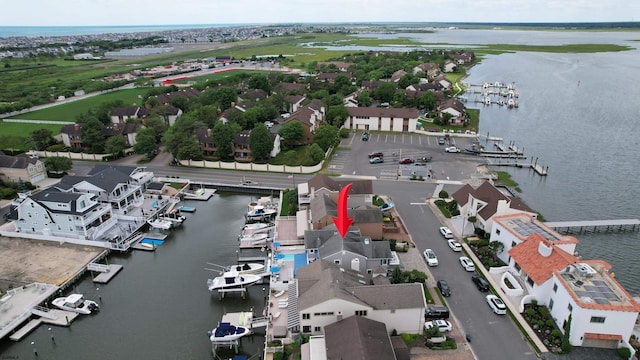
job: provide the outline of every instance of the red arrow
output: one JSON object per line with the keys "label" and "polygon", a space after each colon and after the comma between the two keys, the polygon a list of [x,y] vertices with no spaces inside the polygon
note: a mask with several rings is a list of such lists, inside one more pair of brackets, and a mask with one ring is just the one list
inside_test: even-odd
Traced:
{"label": "red arrow", "polygon": [[347,218],[347,211],[348,193],[352,185],[353,184],[349,183],[340,190],[338,201],[338,206],[337,211],[338,217],[333,217],[333,220],[340,234],[343,239],[348,229],[352,223],[353,218]]}

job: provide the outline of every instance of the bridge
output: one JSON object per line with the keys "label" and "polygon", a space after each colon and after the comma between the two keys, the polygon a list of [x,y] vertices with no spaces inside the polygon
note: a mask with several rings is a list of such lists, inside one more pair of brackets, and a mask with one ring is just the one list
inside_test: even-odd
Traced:
{"label": "bridge", "polygon": [[561,233],[584,233],[607,232],[636,231],[640,230],[640,219],[618,219],[616,220],[606,220],[584,221],[545,222],[545,225]]}

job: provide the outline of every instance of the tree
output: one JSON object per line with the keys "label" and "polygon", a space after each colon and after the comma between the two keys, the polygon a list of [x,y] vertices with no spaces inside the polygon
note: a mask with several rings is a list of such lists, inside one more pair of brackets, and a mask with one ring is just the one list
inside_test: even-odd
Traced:
{"label": "tree", "polygon": [[134,146],[134,151],[139,154],[150,154],[157,149],[157,143],[155,134],[154,129],[150,128],[145,128],[139,130],[136,136],[136,143]]}
{"label": "tree", "polygon": [[37,150],[42,150],[46,149],[50,145],[52,145],[55,141],[50,130],[44,129],[41,129],[31,132],[30,139],[33,147]]}
{"label": "tree", "polygon": [[195,136],[190,136],[182,142],[178,150],[177,154],[177,158],[181,159],[202,160],[203,156],[202,154],[202,150],[198,141]]}
{"label": "tree", "polygon": [[279,130],[278,133],[284,140],[288,144],[298,144],[304,137],[304,127],[301,122],[297,120],[295,120],[284,123]]}
{"label": "tree", "polygon": [[317,129],[313,139],[313,143],[319,145],[320,148],[325,152],[332,146],[337,144],[339,140],[338,133],[338,129],[331,125],[321,125]]}
{"label": "tree", "polygon": [[176,108],[183,110],[181,111],[186,111],[189,103],[189,101],[186,96],[180,95],[175,95],[171,101],[171,105],[175,107]]}
{"label": "tree", "polygon": [[103,128],[103,124],[95,118],[89,118],[83,125],[81,129],[81,135],[84,146],[89,149],[90,152],[95,153],[102,153],[104,148],[104,140],[102,132]]}
{"label": "tree", "polygon": [[251,151],[253,157],[258,160],[265,160],[269,158],[274,145],[269,131],[264,124],[258,122],[253,129],[250,134],[249,140],[249,144]]}
{"label": "tree", "polygon": [[396,84],[389,82],[385,82],[376,88],[374,92],[374,98],[382,102],[391,102],[396,91]]}
{"label": "tree", "polygon": [[[570,334],[572,318],[572,314],[570,314],[564,328],[564,333],[561,344],[561,348],[563,353],[566,354],[572,351],[572,346],[570,343]],[[630,353],[626,358],[630,357]]]}
{"label": "tree", "polygon": [[327,112],[327,121],[332,125],[336,127],[341,127],[344,122],[349,116],[348,111],[344,105],[341,104],[339,105],[330,106]]}
{"label": "tree", "polygon": [[400,89],[404,89],[411,85],[416,83],[420,80],[411,73],[407,73],[400,78],[398,82],[398,86]]}
{"label": "tree", "polygon": [[[150,129],[152,130],[156,140],[156,142],[160,140],[166,131],[167,130],[167,126],[164,121],[160,116],[154,116],[146,119],[145,123],[146,129],[141,129],[138,134],[143,130]],[[136,136],[136,142],[138,141]]]}
{"label": "tree", "polygon": [[359,105],[359,106],[368,107],[371,105],[373,100],[372,99],[368,91],[363,91],[357,98]]}
{"label": "tree", "polygon": [[233,156],[233,143],[235,132],[231,124],[229,123],[225,124],[223,121],[218,121],[215,125],[212,131],[212,137],[217,147],[216,154],[219,157],[224,159]]}
{"label": "tree", "polygon": [[255,74],[250,77],[248,82],[248,86],[253,89],[261,89],[270,94],[271,90],[271,87],[269,83],[268,79],[265,75],[259,74]]}
{"label": "tree", "polygon": [[123,150],[125,149],[127,145],[123,137],[118,135],[115,135],[108,138],[105,144],[105,149],[106,153],[112,154],[117,156],[118,155],[122,154]]}
{"label": "tree", "polygon": [[312,165],[318,164],[324,157],[325,153],[316,142],[310,146],[309,150],[309,155],[313,163]]}
{"label": "tree", "polygon": [[65,157],[53,156],[54,157],[49,157],[45,159],[44,163],[46,168],[48,172],[61,174],[66,172],[73,168],[73,164],[70,158]]}

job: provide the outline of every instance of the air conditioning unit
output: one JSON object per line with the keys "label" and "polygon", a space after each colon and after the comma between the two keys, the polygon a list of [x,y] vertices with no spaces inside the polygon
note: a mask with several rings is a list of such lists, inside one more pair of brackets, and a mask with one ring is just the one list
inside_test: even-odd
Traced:
{"label": "air conditioning unit", "polygon": [[592,267],[585,263],[579,263],[575,264],[577,274],[583,277],[591,277],[596,274],[596,269],[595,271]]}

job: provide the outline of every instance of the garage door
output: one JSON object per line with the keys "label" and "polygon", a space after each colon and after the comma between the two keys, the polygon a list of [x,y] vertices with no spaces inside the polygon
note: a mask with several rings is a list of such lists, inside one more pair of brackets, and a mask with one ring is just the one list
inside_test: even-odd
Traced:
{"label": "garage door", "polygon": [[45,175],[44,174],[40,174],[31,178],[31,183],[34,184],[45,179]]}
{"label": "garage door", "polygon": [[590,347],[599,348],[616,349],[618,346],[618,341],[616,340],[598,339],[589,338],[585,338],[583,341],[582,347]]}

